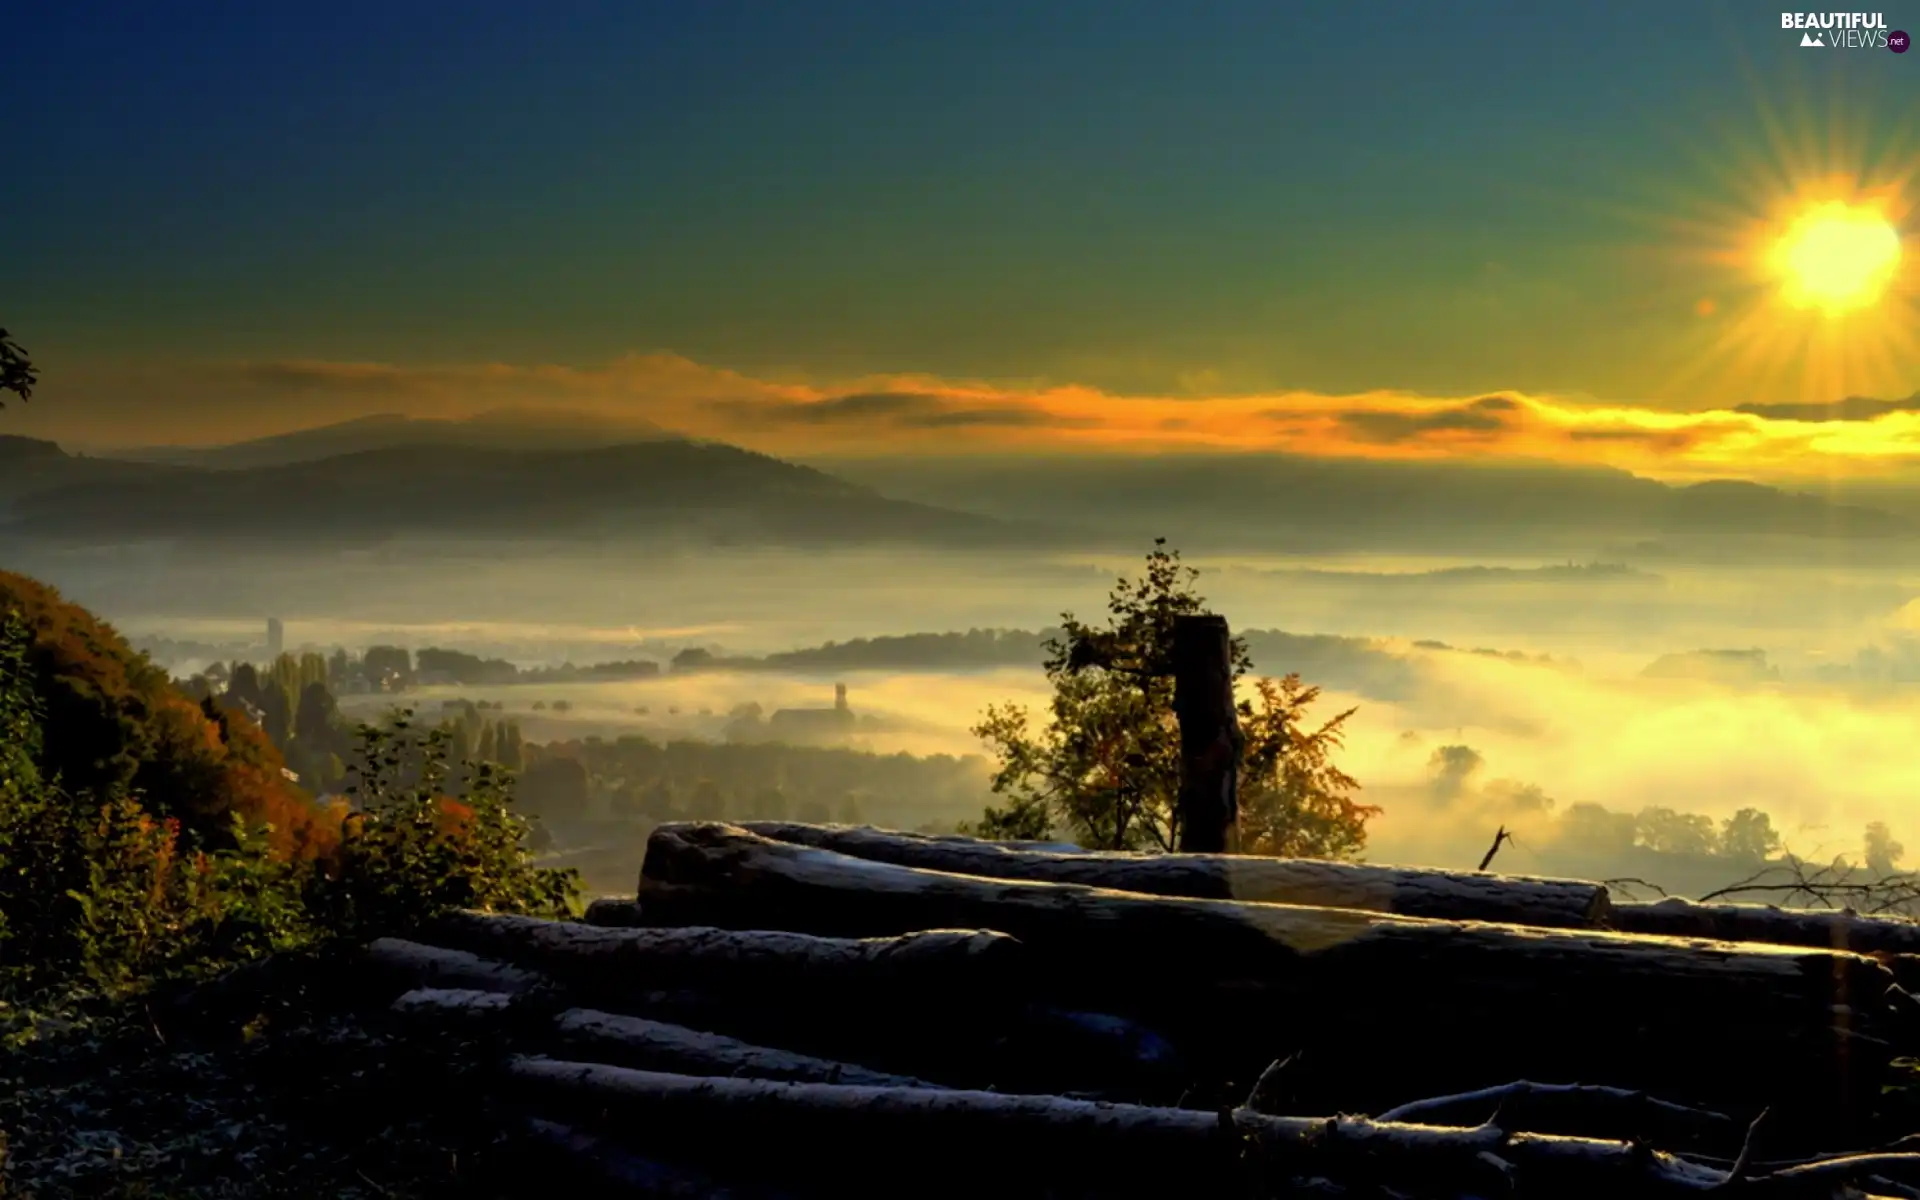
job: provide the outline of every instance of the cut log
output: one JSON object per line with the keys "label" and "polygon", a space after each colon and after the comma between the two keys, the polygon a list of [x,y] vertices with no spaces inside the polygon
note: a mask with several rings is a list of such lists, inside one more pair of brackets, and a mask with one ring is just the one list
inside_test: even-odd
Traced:
{"label": "cut log", "polygon": [[430,932],[434,942],[550,975],[568,984],[655,988],[692,987],[772,988],[772,996],[792,989],[963,991],[998,989],[1014,982],[1028,960],[1015,938],[992,931],[930,928],[877,938],[829,938],[788,931],[689,927],[620,928],[497,914],[461,913],[437,923]]}
{"label": "cut log", "polygon": [[1076,884],[1157,895],[1348,908],[1451,920],[1479,920],[1564,928],[1594,927],[1605,920],[1609,907],[1608,889],[1598,883],[1300,859],[1208,854],[1155,855],[1083,851],[1067,854],[1026,849],[969,838],[928,836],[852,827],[757,821],[740,826],[774,840],[832,850],[872,861],[1001,879]]}
{"label": "cut log", "polygon": [[377,972],[403,987],[442,987],[515,994],[533,990],[545,981],[538,973],[462,950],[395,938],[380,938],[369,944],[364,953],[365,961]]}
{"label": "cut log", "polygon": [[1053,972],[1035,986],[1097,999],[1098,1008],[1143,1018],[1183,1047],[1205,1046],[1244,1082],[1306,1043],[1334,1052],[1326,1103],[1350,1112],[1420,1093],[1468,1090],[1530,1076],[1633,1088],[1738,1111],[1772,1101],[1856,1115],[1876,1091],[1887,1060],[1889,972],[1871,958],[1832,950],[1720,943],[1411,918],[1351,910],[1149,896],[1068,884],[1013,882],[902,867],[763,838],[734,826],[681,824],[657,828],[647,851],[642,900],[654,917],[745,928],[773,925],[837,936],[874,936],[918,927],[983,926],[1018,936]]}
{"label": "cut log", "polygon": [[589,925],[624,928],[638,927],[644,924],[638,904],[634,900],[612,897],[603,897],[590,902],[582,919]]}
{"label": "cut log", "polygon": [[[660,1021],[584,1008],[569,1008],[555,1014],[531,1013],[524,1026],[526,1035],[573,1058],[656,1071],[801,1082],[840,1083],[890,1087],[934,1087],[914,1078],[870,1070],[858,1065],[796,1054]],[[451,989],[417,989],[398,998],[393,1009],[404,1017],[435,1024],[447,1021],[504,1026],[516,1018],[514,998],[503,994]]]}
{"label": "cut log", "polygon": [[1920,954],[1920,922],[1895,918],[1864,916],[1841,911],[1792,910],[1757,904],[1701,904],[1678,897],[1655,902],[1615,903],[1608,922],[1619,931],[1669,936],[1821,947],[1873,954]]}
{"label": "cut log", "polygon": [[[1326,1179],[1355,1187],[1404,1188],[1422,1196],[1467,1194],[1584,1200],[1693,1196],[1725,1186],[1730,1173],[1628,1142],[1508,1131],[1492,1125],[1468,1128],[1392,1123],[1354,1117],[1316,1118],[1090,1103],[1051,1096],[776,1083],[681,1076],[540,1059],[518,1059],[506,1069],[509,1094],[549,1119],[561,1119],[640,1147],[671,1146],[685,1162],[725,1161],[799,1180],[832,1178],[838,1195],[1047,1195],[1069,1187],[1074,1193],[1125,1196],[1293,1194],[1299,1180]],[[1838,1198],[1850,1181],[1920,1170],[1920,1155],[1889,1154],[1795,1166],[1773,1174],[1747,1173],[1738,1190],[1772,1197]],[[917,1171],[903,1189],[903,1166],[938,1164],[938,1171]]]}

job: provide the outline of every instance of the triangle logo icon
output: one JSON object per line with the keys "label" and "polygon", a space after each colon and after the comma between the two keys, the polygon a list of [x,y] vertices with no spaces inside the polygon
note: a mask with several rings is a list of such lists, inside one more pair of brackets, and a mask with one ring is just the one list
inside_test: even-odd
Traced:
{"label": "triangle logo icon", "polygon": [[1804,34],[1800,46],[1805,47],[1824,47],[1824,42],[1821,36],[1810,32]]}

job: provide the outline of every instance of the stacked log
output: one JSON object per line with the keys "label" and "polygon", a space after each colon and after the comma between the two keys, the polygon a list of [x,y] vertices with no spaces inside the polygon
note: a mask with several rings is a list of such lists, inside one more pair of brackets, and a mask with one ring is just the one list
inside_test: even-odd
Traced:
{"label": "stacked log", "polygon": [[1822,1200],[1920,1185],[1920,1155],[1877,1152],[1791,1163],[1783,1155],[1872,1143],[1869,1114],[1890,1058],[1920,1009],[1877,958],[1827,944],[1775,945],[1598,928],[1615,914],[1598,884],[1191,855],[1150,858],[799,825],[677,824],[655,830],[636,897],[596,905],[591,923],[466,914],[369,950],[368,962],[394,989],[396,1017],[424,1031],[460,1028],[498,1056],[489,1077],[496,1108],[539,1150],[619,1196],[1194,1195],[1659,1197],[1722,1189]]}
{"label": "stacked log", "polygon": [[1081,884],[1105,889],[1166,896],[1356,909],[1439,919],[1502,922],[1556,928],[1587,928],[1603,926],[1611,909],[1607,888],[1591,882],[1372,865],[1320,860],[1210,854],[1153,855],[1109,852],[1051,852],[962,837],[933,837],[852,827],[757,821],[739,826],[764,838],[838,852],[863,860],[951,873],[1033,882]]}
{"label": "stacked log", "polygon": [[1826,1113],[1857,1113],[1877,1094],[1888,1057],[1890,972],[1869,957],[1828,949],[1700,942],[1602,932],[1413,918],[1359,910],[1171,897],[1059,883],[1015,882],[893,865],[710,824],[660,826],[648,848],[639,901],[651,920],[746,928],[781,927],[832,936],[873,936],[941,926],[995,927],[1033,948],[1041,964],[1029,985],[1065,1002],[1113,1007],[1167,1033],[1218,1072],[1246,1080],[1266,1062],[1311,1046],[1324,1079],[1318,1100],[1362,1109],[1389,1099],[1388,1089],[1459,1090],[1530,1075],[1646,1088],[1705,1101],[1745,1103],[1760,1095]]}

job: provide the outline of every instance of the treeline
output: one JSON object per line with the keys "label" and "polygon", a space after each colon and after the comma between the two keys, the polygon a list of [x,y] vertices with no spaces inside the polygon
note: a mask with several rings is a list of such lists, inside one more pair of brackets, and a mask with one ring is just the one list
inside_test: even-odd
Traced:
{"label": "treeline", "polygon": [[[656,741],[640,736],[527,743],[519,722],[505,716],[497,702],[454,699],[414,719],[444,742],[448,792],[457,796],[473,785],[483,765],[515,774],[518,811],[541,822],[534,845],[547,846],[555,829],[591,821],[750,818],[859,822],[884,818],[921,826],[932,813],[950,817],[978,809],[987,793],[986,763],[978,756],[879,754],[849,749],[746,742]],[[301,785],[318,796],[336,793],[349,784],[359,728],[343,716],[323,674],[321,656],[287,654],[263,671],[245,663],[191,678],[183,690],[209,706],[230,708],[256,723]]]}
{"label": "treeline", "polygon": [[677,819],[791,819],[811,821],[926,823],[932,814],[959,814],[978,810],[989,790],[984,760],[976,756],[882,754],[839,748],[799,747],[773,743],[721,743],[687,740],[658,742],[636,735],[610,740],[594,738],[527,746],[518,797],[528,812],[557,823],[601,816],[654,822]]}
{"label": "treeline", "polygon": [[[1468,803],[1511,829],[1521,829],[1532,848],[1547,858],[1550,871],[1594,878],[1633,875],[1693,894],[1727,885],[1737,877],[1773,865],[1791,865],[1811,861],[1788,844],[1769,813],[1749,805],[1721,818],[1661,804],[1618,810],[1590,801],[1561,806],[1539,786],[1508,779],[1484,779],[1485,758],[1468,745],[1447,745],[1436,748],[1428,759],[1428,793],[1440,806]],[[1852,848],[1831,860],[1837,868],[1863,870],[1873,878],[1897,873],[1907,851],[1883,821],[1866,824]]]}

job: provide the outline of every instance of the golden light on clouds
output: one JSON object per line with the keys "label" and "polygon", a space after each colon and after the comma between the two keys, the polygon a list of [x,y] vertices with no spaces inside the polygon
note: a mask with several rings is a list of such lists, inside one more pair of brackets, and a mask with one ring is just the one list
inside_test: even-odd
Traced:
{"label": "golden light on clouds", "polygon": [[1920,395],[1901,400],[1737,405],[1689,411],[1514,391],[1452,398],[1383,391],[1336,395],[1294,391],[1253,394],[1119,394],[1081,385],[954,380],[922,375],[891,375],[842,380],[769,379],[660,352],[593,366],[481,364],[430,366],[320,362],[198,364],[169,374],[148,369],[137,382],[63,380],[66,395],[21,417],[94,421],[93,397],[136,396],[144,413],[164,413],[175,426],[149,441],[191,442],[261,435],[376,413],[455,418],[503,408],[578,414],[724,441],[777,455],[1260,452],[1402,460],[1535,461],[1618,468],[1669,479],[1881,474],[1920,466]]}

